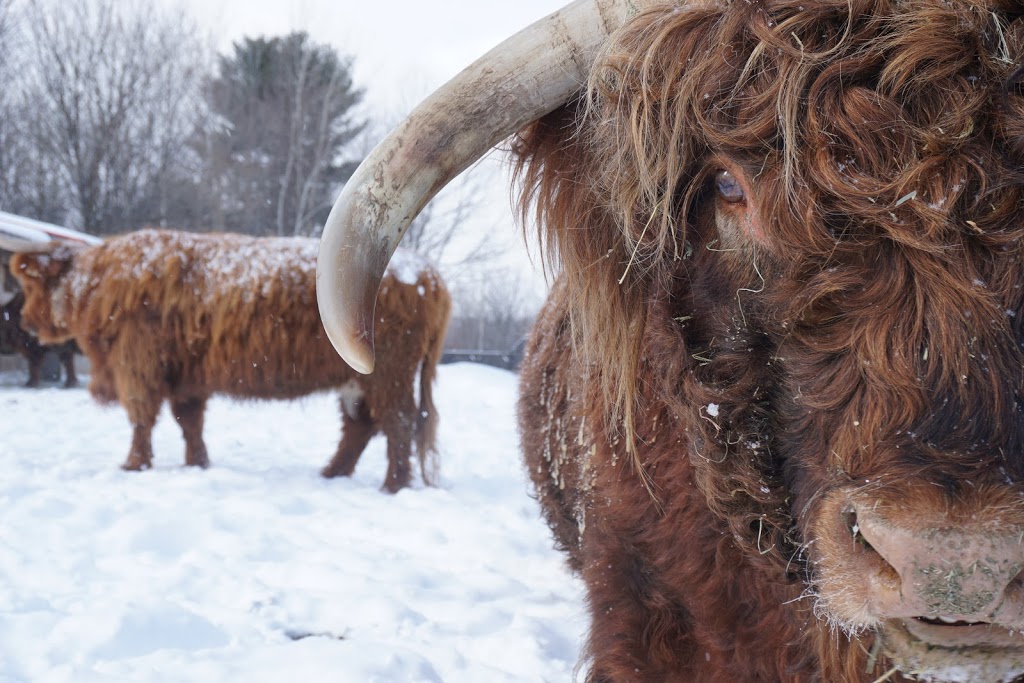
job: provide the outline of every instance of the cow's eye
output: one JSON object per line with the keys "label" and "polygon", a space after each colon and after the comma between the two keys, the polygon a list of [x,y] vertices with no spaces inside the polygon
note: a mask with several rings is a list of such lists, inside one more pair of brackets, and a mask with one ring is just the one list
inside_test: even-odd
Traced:
{"label": "cow's eye", "polygon": [[717,190],[720,197],[725,201],[731,203],[739,203],[745,201],[745,194],[742,185],[729,171],[723,170],[718,172],[716,179]]}

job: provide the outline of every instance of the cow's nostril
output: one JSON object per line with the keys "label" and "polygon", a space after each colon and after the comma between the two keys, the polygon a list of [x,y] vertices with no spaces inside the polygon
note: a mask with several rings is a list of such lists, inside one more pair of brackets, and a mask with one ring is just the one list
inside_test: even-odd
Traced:
{"label": "cow's nostril", "polygon": [[861,523],[856,510],[850,509],[845,514],[844,522],[853,542],[855,552],[862,558],[864,570],[875,577],[882,585],[893,586],[898,586],[901,580],[899,572],[888,560],[868,539],[863,532]]}
{"label": "cow's nostril", "polygon": [[1019,590],[1024,589],[1024,567],[1011,580],[1009,584],[1009,588]]}
{"label": "cow's nostril", "polygon": [[861,532],[856,511],[848,511],[846,518],[846,525],[855,543],[862,548],[869,551],[876,552],[872,546],[867,540]]}
{"label": "cow's nostril", "polygon": [[1024,568],[1010,580],[1005,589],[1004,593],[1006,601],[1024,604]]}

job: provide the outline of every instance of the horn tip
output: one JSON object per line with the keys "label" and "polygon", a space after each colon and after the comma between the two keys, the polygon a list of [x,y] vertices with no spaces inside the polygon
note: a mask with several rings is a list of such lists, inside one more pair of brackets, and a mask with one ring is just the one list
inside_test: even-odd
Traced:
{"label": "horn tip", "polygon": [[387,243],[364,248],[348,245],[345,228],[339,231],[333,229],[334,223],[329,219],[321,240],[316,271],[316,296],[322,322],[330,340],[339,354],[357,372],[368,374],[374,370],[374,314],[377,293],[390,255]]}
{"label": "horn tip", "polygon": [[343,359],[356,371],[362,374],[367,375],[373,372],[375,364],[375,355],[372,343],[355,343],[343,349],[338,350]]}
{"label": "horn tip", "polygon": [[375,363],[375,353],[372,326],[366,324],[372,319],[372,309],[368,312],[358,313],[350,319],[339,311],[321,311],[321,316],[328,339],[345,362],[353,369],[362,374],[369,374],[373,371]]}

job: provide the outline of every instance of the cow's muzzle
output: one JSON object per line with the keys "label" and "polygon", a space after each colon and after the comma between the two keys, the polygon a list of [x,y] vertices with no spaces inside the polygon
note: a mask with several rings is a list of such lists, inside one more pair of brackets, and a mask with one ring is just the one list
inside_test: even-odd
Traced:
{"label": "cow's muzzle", "polygon": [[885,654],[902,672],[937,681],[969,680],[975,683],[1006,683],[1024,675],[1024,524],[1011,505],[976,505],[972,514],[963,506],[953,514],[937,495],[925,504],[903,496],[879,504],[880,498],[862,499],[839,494],[826,503],[816,527],[818,591],[828,612],[857,631],[865,627],[877,632]]}
{"label": "cow's muzzle", "polygon": [[1000,623],[1017,627],[1024,626],[1024,527],[1007,528],[932,526],[926,521],[920,526],[894,522],[869,509],[853,505],[845,517],[852,541],[852,551],[867,568],[868,594],[873,612],[883,618],[913,619],[935,628],[949,626],[954,628],[981,623]]}

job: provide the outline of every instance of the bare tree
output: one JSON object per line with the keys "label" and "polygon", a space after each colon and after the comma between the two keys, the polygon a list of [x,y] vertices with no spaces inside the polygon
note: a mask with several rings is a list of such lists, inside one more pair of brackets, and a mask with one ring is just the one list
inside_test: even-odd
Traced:
{"label": "bare tree", "polygon": [[60,219],[64,203],[58,173],[52,162],[39,154],[35,142],[35,113],[25,98],[26,44],[22,30],[24,23],[15,8],[14,0],[0,0],[0,80],[4,85],[0,90],[0,203],[2,209],[46,220]]}
{"label": "bare tree", "polygon": [[444,264],[447,276],[455,279],[478,266],[482,266],[495,259],[500,253],[501,249],[491,237],[499,230],[481,228],[479,218],[483,211],[480,180],[471,175],[467,175],[447,188],[426,206],[414,220],[403,240],[403,245],[416,251],[435,263]]}
{"label": "bare tree", "polygon": [[22,137],[19,133],[17,125],[17,98],[18,84],[15,79],[17,71],[13,64],[17,58],[20,46],[14,29],[13,0],[0,0],[0,82],[6,84],[0,90],[0,168],[4,169],[0,177],[0,208],[10,209],[19,193],[18,186],[21,171],[23,152]]}
{"label": "bare tree", "polygon": [[[477,267],[484,267],[500,255],[503,248],[490,237],[507,230],[507,226],[481,226],[481,219],[487,199],[484,189],[486,183],[494,182],[506,186],[505,182],[488,176],[488,169],[479,164],[465,172],[444,188],[416,217],[410,225],[402,244],[442,267],[450,281],[469,277]],[[380,119],[360,141],[363,147],[361,156],[365,156],[391,130],[403,121],[419,100],[411,96],[407,101]],[[410,86],[410,91],[423,91],[424,97],[434,90],[424,84]]]}
{"label": "bare tree", "polygon": [[139,227],[143,222],[167,222],[166,189],[180,159],[180,150],[192,128],[204,51],[196,26],[179,11],[168,12],[145,0],[30,0],[25,17],[34,55],[26,96],[35,109],[33,138],[40,154],[50,159],[59,170],[71,204],[83,229],[96,233],[118,232]]}
{"label": "bare tree", "polygon": [[509,270],[501,268],[489,268],[477,272],[478,281],[461,285],[454,293],[453,298],[456,302],[445,345],[446,349],[468,351],[510,351],[528,332],[540,303],[529,295],[530,288],[525,286],[520,276],[514,276]]}

